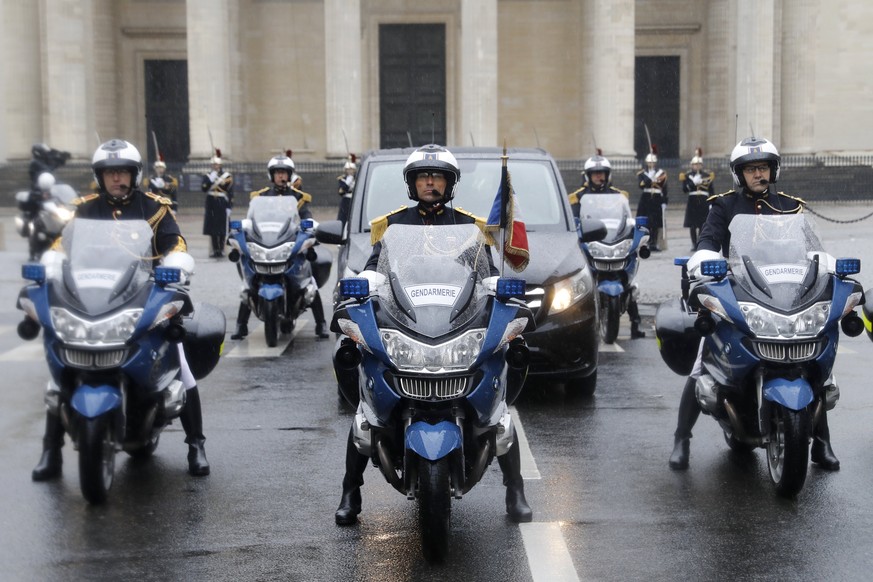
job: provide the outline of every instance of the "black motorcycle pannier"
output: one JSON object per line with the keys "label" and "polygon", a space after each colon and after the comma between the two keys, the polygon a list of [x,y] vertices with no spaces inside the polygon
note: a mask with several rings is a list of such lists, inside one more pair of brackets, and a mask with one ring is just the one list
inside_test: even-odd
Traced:
{"label": "black motorcycle pannier", "polygon": [[314,247],[317,257],[313,264],[313,275],[319,288],[323,286],[326,283],[330,276],[331,267],[333,262],[333,257],[330,251],[319,246]]}
{"label": "black motorcycle pannier", "polygon": [[680,299],[676,298],[659,305],[655,318],[656,337],[661,357],[671,370],[680,375],[685,376],[690,374],[697,356],[699,346],[702,336],[694,327],[696,314],[687,312],[683,307]]}
{"label": "black motorcycle pannier", "polygon": [[[864,322],[864,327],[867,335],[873,342],[873,302],[866,302],[862,307],[862,318]],[[873,297],[873,289],[864,290],[865,297]]]}
{"label": "black motorcycle pannier", "polygon": [[192,373],[197,380],[204,378],[214,369],[218,362],[222,351],[226,330],[226,319],[222,310],[215,306],[207,303],[195,303],[193,315],[183,318],[183,325],[186,331],[183,341],[184,350]]}

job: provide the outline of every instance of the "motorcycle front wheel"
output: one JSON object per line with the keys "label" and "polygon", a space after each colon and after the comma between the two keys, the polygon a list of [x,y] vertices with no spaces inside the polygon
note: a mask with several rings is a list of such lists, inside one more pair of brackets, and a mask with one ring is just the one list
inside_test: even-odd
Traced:
{"label": "motorcycle front wheel", "polygon": [[116,450],[116,438],[112,423],[106,414],[96,418],[83,420],[79,435],[79,463],[80,487],[83,495],[90,504],[100,504],[106,501],[108,494],[113,482]]}
{"label": "motorcycle front wheel", "polygon": [[269,301],[262,298],[262,303],[261,312],[263,316],[266,344],[270,347],[274,347],[277,345],[278,331],[278,301]]}
{"label": "motorcycle front wheel", "polygon": [[436,461],[419,458],[418,469],[418,483],[419,519],[423,556],[429,562],[443,562],[448,554],[451,505],[450,474],[448,459],[444,458]]}
{"label": "motorcycle front wheel", "polygon": [[771,479],[778,495],[785,497],[794,497],[801,491],[805,482],[809,460],[809,439],[811,431],[811,420],[808,410],[795,411],[777,404],[772,404],[770,416],[770,439],[767,447],[768,463]]}
{"label": "motorcycle front wheel", "polygon": [[607,344],[611,344],[615,342],[618,334],[621,314],[620,297],[601,295],[600,326],[602,339]]}

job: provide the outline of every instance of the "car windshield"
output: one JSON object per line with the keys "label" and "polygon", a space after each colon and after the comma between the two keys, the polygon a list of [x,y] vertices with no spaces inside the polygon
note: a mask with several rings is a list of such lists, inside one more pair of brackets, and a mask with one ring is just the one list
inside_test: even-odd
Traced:
{"label": "car windshield", "polygon": [[[546,160],[514,160],[510,158],[508,165],[511,181],[522,218],[528,231],[561,229],[567,231],[567,224],[560,187],[551,165]],[[361,227],[362,232],[369,231],[369,222],[396,209],[403,204],[411,205],[402,175],[404,160],[371,161],[365,186]],[[462,176],[453,201],[454,206],[487,219],[498,190],[501,174],[501,162],[500,158],[488,159],[476,159],[458,158]]]}
{"label": "car windshield", "polygon": [[299,229],[300,221],[296,198],[292,196],[259,196],[250,201],[247,217],[251,222],[251,227],[247,227],[245,231],[248,238],[262,243],[267,246],[274,246],[295,236]]}
{"label": "car windshield", "polygon": [[152,229],[145,220],[126,220],[122,221],[81,219],[73,219],[63,231],[62,245],[67,257],[62,272],[58,274],[58,289],[65,288],[78,299],[89,314],[95,315],[109,311],[128,298],[149,280],[154,258],[152,248]]}
{"label": "car windshield", "polygon": [[481,230],[473,224],[444,226],[423,226],[391,225],[383,236],[377,271],[386,276],[386,283],[377,289],[381,303],[397,322],[429,337],[439,337],[467,324],[481,309],[487,298],[482,282],[490,273],[485,238]]}
{"label": "car windshield", "polygon": [[729,255],[730,267],[736,281],[758,301],[782,310],[791,310],[807,302],[809,297],[816,297],[828,281],[827,266],[823,255],[820,266],[816,265],[813,259],[816,254],[824,255],[823,247],[816,233],[814,223],[805,215],[755,215],[743,214],[735,216],[730,225],[731,241]]}
{"label": "car windshield", "polygon": [[603,222],[607,229],[607,235],[602,242],[609,244],[626,238],[632,231],[634,225],[628,200],[623,194],[615,193],[608,194],[591,193],[583,195],[580,199],[580,219],[597,219]]}

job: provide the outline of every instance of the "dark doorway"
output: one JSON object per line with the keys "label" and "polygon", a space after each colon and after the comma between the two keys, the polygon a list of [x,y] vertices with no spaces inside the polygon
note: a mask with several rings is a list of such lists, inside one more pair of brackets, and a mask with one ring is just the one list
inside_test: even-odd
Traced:
{"label": "dark doorway", "polygon": [[165,162],[169,165],[179,165],[187,163],[190,151],[188,91],[187,60],[145,60],[145,86],[147,133],[147,155],[150,166],[157,159],[155,149],[155,137]]}
{"label": "dark doorway", "polygon": [[417,146],[433,143],[446,144],[446,112],[445,24],[382,24],[379,30],[380,106],[380,144],[381,148],[398,147]]}
{"label": "dark doorway", "polygon": [[680,59],[676,56],[657,56],[653,57],[635,57],[635,119],[634,146],[640,160],[650,151],[645,129],[646,125],[658,152],[659,159],[679,159],[679,137]]}

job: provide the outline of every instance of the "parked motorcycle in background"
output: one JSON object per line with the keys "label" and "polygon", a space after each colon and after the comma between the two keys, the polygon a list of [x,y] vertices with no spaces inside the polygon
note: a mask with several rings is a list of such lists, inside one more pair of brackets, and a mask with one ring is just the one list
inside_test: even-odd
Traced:
{"label": "parked motorcycle in background", "polygon": [[622,194],[593,193],[584,195],[580,198],[580,219],[594,219],[602,221],[607,229],[607,236],[600,241],[581,243],[593,269],[599,293],[599,317],[602,340],[611,345],[617,338],[621,316],[627,311],[629,300],[638,296],[638,288],[635,279],[639,266],[638,258],[647,259],[650,253],[648,247],[649,233],[645,226],[647,221],[645,217],[633,219],[627,198]]}
{"label": "parked motorcycle in background", "polygon": [[[461,499],[481,478],[493,458],[518,445],[508,405],[521,391],[529,363],[529,353],[520,333],[533,326],[533,316],[524,301],[525,280],[491,278],[483,234],[474,224],[449,226],[424,226],[392,225],[385,231],[375,279],[385,280],[371,289],[366,278],[341,279],[340,294],[344,300],[336,308],[330,330],[343,334],[335,360],[340,387],[350,401],[360,398],[352,429],[354,443],[361,454],[371,457],[388,482],[399,492],[417,501],[423,554],[430,561],[444,561],[449,548],[451,498]],[[485,285],[497,281],[491,291]]]}
{"label": "parked motorcycle in background", "polygon": [[293,331],[298,317],[311,305],[316,292],[329,278],[332,261],[330,252],[317,246],[313,231],[316,225],[312,219],[300,220],[295,196],[261,196],[251,200],[246,220],[231,222],[229,243],[232,249],[227,258],[236,263],[244,288],[243,297],[257,317],[263,321],[267,346],[273,347],[277,345],[279,333],[287,334]]}
{"label": "parked motorcycle in background", "polygon": [[52,251],[43,257],[46,264],[30,263],[23,266],[23,277],[34,282],[22,289],[17,306],[28,315],[17,328],[22,339],[33,339],[43,330],[46,358],[51,376],[44,396],[50,412],[58,414],[78,453],[80,485],[84,497],[92,504],[105,502],[112,484],[116,451],[123,450],[135,458],[149,457],[156,449],[162,430],[182,412],[186,392],[180,379],[178,342],[184,342],[192,374],[198,379],[206,376],[217,365],[225,332],[224,314],[218,307],[199,303],[195,312],[186,288],[180,283],[184,273],[179,268],[157,267],[152,273],[152,229],[146,221],[115,221],[76,219],[63,231],[63,254]]}
{"label": "parked motorcycle in background", "polygon": [[57,184],[53,175],[47,172],[40,175],[38,179],[38,190],[17,192],[16,196],[19,212],[15,219],[16,230],[20,236],[28,239],[29,253],[29,260],[38,260],[41,254],[47,250],[74,216],[75,210],[71,202],[79,196],[69,184]]}
{"label": "parked motorcycle in background", "polygon": [[697,400],[703,412],[718,420],[730,449],[747,453],[757,447],[766,449],[771,480],[780,496],[793,497],[803,489],[809,462],[810,439],[822,412],[834,408],[840,392],[832,373],[837,352],[840,326],[848,336],[858,336],[865,328],[854,308],[866,302],[861,285],[849,276],[860,272],[859,259],[835,259],[825,252],[807,215],[737,215],[730,224],[731,243],[728,261],[713,251],[711,260],[704,260],[698,265],[688,264],[687,257],[675,260],[683,266],[682,299],[661,304],[656,315],[656,330],[661,356],[672,370],[682,375],[690,375],[699,339],[703,337],[702,370],[696,384]]}

